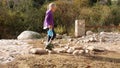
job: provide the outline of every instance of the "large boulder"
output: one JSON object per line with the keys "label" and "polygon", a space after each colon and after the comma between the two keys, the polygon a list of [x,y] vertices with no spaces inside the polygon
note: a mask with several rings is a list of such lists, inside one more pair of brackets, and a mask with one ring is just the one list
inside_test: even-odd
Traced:
{"label": "large boulder", "polygon": [[24,31],[16,38],[20,40],[21,40],[34,39],[39,39],[40,38],[40,34],[36,32],[32,31]]}

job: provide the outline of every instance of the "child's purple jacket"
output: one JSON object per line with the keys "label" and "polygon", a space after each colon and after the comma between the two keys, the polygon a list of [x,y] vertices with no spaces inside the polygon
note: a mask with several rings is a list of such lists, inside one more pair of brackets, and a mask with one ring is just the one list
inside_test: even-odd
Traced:
{"label": "child's purple jacket", "polygon": [[51,10],[47,10],[46,13],[44,23],[44,29],[47,29],[49,25],[52,25],[54,27],[53,14]]}

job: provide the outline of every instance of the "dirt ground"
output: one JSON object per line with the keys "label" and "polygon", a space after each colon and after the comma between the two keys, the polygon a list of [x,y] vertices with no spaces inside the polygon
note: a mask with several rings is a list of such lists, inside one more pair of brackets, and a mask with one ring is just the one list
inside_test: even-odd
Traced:
{"label": "dirt ground", "polygon": [[[117,55],[113,53],[110,53],[106,55],[98,55],[90,57],[81,56],[77,56],[77,57],[65,54],[57,55],[56,54],[52,55],[31,55],[21,56],[16,59],[16,60],[11,63],[7,64],[8,65],[4,68],[120,68],[120,55]],[[114,55],[113,57],[109,57],[110,55]]]}
{"label": "dirt ground", "polygon": [[[49,54],[43,55],[33,55],[29,54],[31,55],[17,56],[17,57],[14,61],[3,65],[4,64],[0,65],[0,68],[120,68],[120,54],[115,52],[100,52],[102,53],[97,53],[92,56],[82,55],[78,56],[74,56],[70,54],[63,53],[61,54],[53,54],[47,55]],[[41,42],[38,40],[36,41],[28,42],[33,45],[31,46],[38,47],[44,47],[43,42]]]}

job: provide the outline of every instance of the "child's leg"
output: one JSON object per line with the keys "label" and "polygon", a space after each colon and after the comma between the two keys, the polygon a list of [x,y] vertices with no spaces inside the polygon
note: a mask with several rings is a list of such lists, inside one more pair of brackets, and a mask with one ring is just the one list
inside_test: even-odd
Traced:
{"label": "child's leg", "polygon": [[48,36],[48,38],[47,42],[49,42],[51,40],[51,36]]}
{"label": "child's leg", "polygon": [[56,34],[53,28],[52,32],[53,30],[53,36],[51,37],[52,36],[48,36],[48,41],[47,39],[48,43],[51,43],[54,39],[56,36]]}
{"label": "child's leg", "polygon": [[46,41],[48,41],[46,46],[45,49],[53,50],[51,49],[55,47],[51,44],[54,39],[56,36],[56,34],[54,30],[53,31],[53,36],[48,36],[48,40]]}
{"label": "child's leg", "polygon": [[45,47],[45,49],[52,50],[53,46],[51,45],[52,41],[52,37],[50,36],[48,36],[48,41]]}
{"label": "child's leg", "polygon": [[51,40],[51,36],[48,36],[47,41],[45,48],[45,49],[49,49],[50,42]]}
{"label": "child's leg", "polygon": [[53,28],[53,38],[52,36],[51,40],[54,40],[55,36],[56,38],[56,34]]}

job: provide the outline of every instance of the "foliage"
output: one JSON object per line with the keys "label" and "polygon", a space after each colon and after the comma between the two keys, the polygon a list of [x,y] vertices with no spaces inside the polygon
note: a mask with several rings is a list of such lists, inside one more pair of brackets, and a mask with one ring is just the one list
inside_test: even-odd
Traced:
{"label": "foliage", "polygon": [[21,0],[21,2],[12,8],[8,6],[10,5],[4,5],[4,7],[1,7],[0,14],[0,25],[1,23],[0,27],[2,26],[4,26],[4,28],[2,27],[1,30],[5,32],[0,34],[1,35],[6,35],[2,37],[5,38],[16,38],[22,31],[27,30],[31,30],[39,32],[42,32],[42,26],[45,13],[46,9],[45,7],[47,6],[42,6],[42,7],[38,9],[39,8],[34,8],[32,5],[32,0],[28,1],[24,0]]}
{"label": "foliage", "polygon": [[[102,5],[95,3],[90,0],[73,0],[72,2],[57,0],[59,1],[53,0],[21,0],[18,2],[17,2],[14,0],[9,0],[11,1],[5,0],[1,0],[3,1],[0,1],[0,36],[2,38],[16,38],[22,31],[27,30],[31,30],[36,31],[42,33],[44,32],[42,28],[43,28],[43,23],[45,15],[46,9],[47,11],[47,4],[48,6],[49,2],[54,1],[57,5],[57,10],[54,14],[55,24],[55,28],[56,32],[61,34],[66,33],[70,35],[72,35],[74,32],[74,23],[76,19],[85,19],[86,21],[86,25],[89,26],[108,26],[112,24],[116,25],[117,27],[120,23],[120,12],[119,1],[118,4],[114,5],[108,4],[110,5]],[[91,3],[94,3],[92,6]]]}

